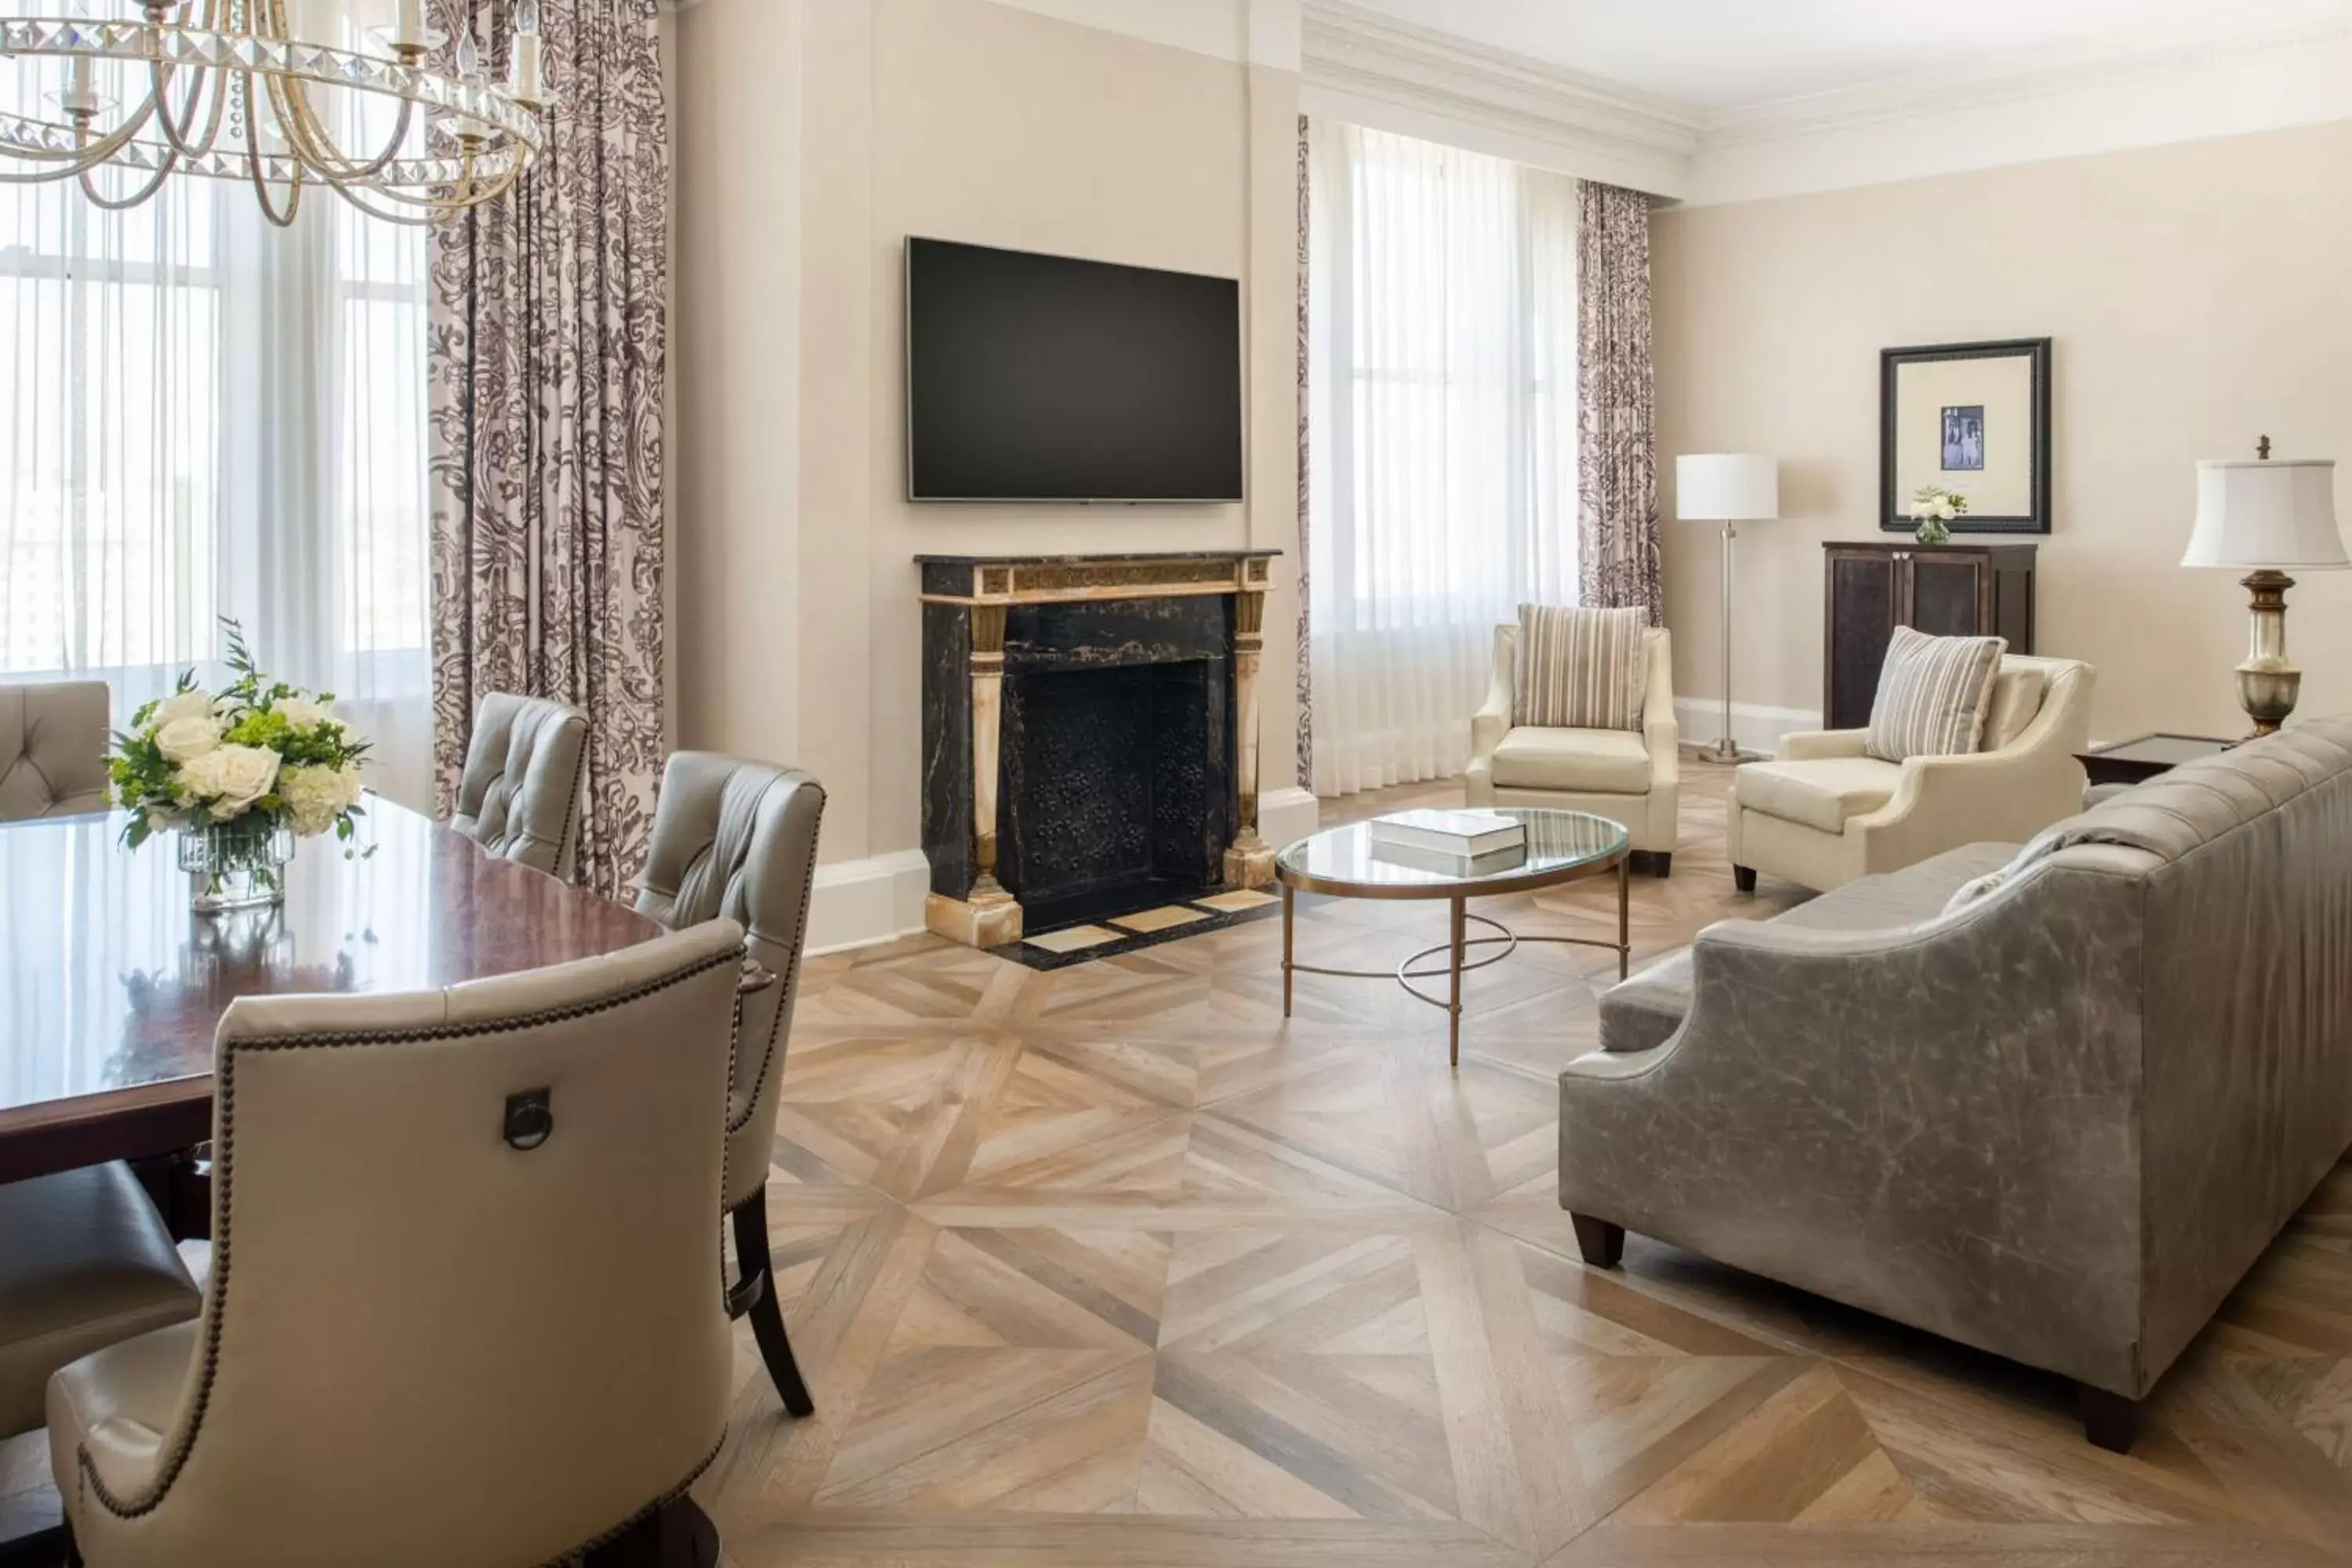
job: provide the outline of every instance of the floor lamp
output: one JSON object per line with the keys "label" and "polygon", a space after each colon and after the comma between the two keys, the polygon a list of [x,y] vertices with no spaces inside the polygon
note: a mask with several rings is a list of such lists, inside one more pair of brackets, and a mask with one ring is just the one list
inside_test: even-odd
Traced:
{"label": "floor lamp", "polygon": [[1740,750],[1734,737],[1732,696],[1734,565],[1738,522],[1778,519],[1779,508],[1777,461],[1772,457],[1753,455],[1699,455],[1679,457],[1676,470],[1677,516],[1680,521],[1720,523],[1722,530],[1722,576],[1723,717],[1720,739],[1714,746],[1698,748],[1702,759],[1727,763],[1760,760],[1760,754]]}

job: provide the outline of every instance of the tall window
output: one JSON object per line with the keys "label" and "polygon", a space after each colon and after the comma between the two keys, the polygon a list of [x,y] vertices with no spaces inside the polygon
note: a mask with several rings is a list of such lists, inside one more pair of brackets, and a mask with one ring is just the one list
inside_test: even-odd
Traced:
{"label": "tall window", "polygon": [[1311,133],[1311,609],[1316,793],[1327,795],[1461,773],[1469,757],[1468,721],[1487,691],[1494,629],[1524,602],[1574,603],[1576,589],[1576,184],[1569,177],[1361,126],[1315,123]]}
{"label": "tall window", "polygon": [[[270,228],[244,184],[179,176],[152,202],[110,213],[73,185],[0,186],[0,680],[98,677],[113,685],[118,722],[191,664],[216,656],[220,616],[242,619],[268,667],[291,679],[332,689],[378,744],[377,786],[413,804],[429,804],[426,518],[425,250],[422,231],[366,220],[328,192],[310,190],[294,229]],[[0,100],[38,99],[63,85],[20,63],[0,72]]]}

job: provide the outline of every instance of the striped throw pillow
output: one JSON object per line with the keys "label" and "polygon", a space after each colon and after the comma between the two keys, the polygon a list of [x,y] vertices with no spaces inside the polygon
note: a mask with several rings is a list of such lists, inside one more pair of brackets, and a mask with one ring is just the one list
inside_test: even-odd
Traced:
{"label": "striped throw pillow", "polygon": [[1865,749],[1870,756],[1897,763],[1910,757],[1967,754],[1978,751],[1983,736],[2000,662],[2008,644],[2000,637],[1937,637],[1904,626],[1895,629],[1879,680]]}
{"label": "striped throw pillow", "polygon": [[1642,729],[1648,675],[1644,639],[1649,613],[1643,607],[1611,609],[1521,605],[1512,720],[1515,726],[1636,731]]}

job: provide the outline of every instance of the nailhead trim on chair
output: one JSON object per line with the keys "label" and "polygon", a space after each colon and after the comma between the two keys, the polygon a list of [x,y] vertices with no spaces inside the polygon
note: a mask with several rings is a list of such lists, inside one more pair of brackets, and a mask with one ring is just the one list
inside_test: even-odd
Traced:
{"label": "nailhead trim on chair", "polygon": [[[95,1469],[86,1444],[77,1445],[78,1471],[84,1489],[117,1518],[136,1519],[152,1512],[164,1500],[191,1457],[201,1430],[215,1377],[231,1277],[235,1069],[237,1058],[247,1052],[386,1046],[503,1034],[599,1015],[687,982],[724,965],[740,963],[740,954],[725,952],[671,973],[594,1002],[478,1025],[444,1026],[384,1033],[323,1033],[262,1041],[233,1041],[224,1052],[218,1076],[219,1133],[215,1142],[215,1237],[210,1300],[205,1316],[204,1369],[184,1437],[176,1445],[149,1497],[127,1502],[113,1496]],[[722,1205],[724,1193],[724,1158],[722,1153]]]}
{"label": "nailhead trim on chair", "polygon": [[[802,972],[802,957],[806,946],[808,924],[824,811],[829,798],[821,785],[812,779],[797,786],[815,791],[817,804],[817,830],[812,840],[809,876],[804,883],[798,923],[800,941],[795,946],[790,975],[779,977],[785,990],[772,1021],[770,1036],[758,1075],[752,1082],[743,1120],[731,1122],[727,1130],[730,1137],[748,1124],[767,1075],[781,1056],[777,1039],[796,1007],[798,984]],[[730,1055],[730,1090],[732,1087],[732,1058]]]}
{"label": "nailhead trim on chair", "polygon": [[619,1525],[541,1564],[540,1568],[568,1568],[573,1561],[614,1541],[685,1495],[715,1460],[724,1446],[727,1432],[723,1428],[719,1440],[678,1484]]}

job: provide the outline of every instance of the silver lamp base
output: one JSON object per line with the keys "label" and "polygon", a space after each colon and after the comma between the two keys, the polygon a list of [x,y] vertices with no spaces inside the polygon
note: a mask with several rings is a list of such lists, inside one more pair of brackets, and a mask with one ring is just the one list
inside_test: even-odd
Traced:
{"label": "silver lamp base", "polygon": [[1686,748],[1696,760],[1726,765],[1735,765],[1769,760],[1765,753],[1739,747],[1730,739],[1727,738],[1712,743],[1693,743]]}

